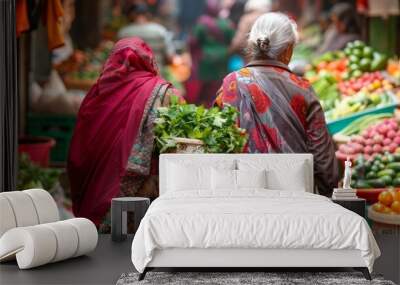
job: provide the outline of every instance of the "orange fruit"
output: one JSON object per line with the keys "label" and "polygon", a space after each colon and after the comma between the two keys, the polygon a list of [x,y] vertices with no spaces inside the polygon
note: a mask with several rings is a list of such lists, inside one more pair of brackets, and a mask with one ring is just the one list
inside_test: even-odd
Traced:
{"label": "orange fruit", "polygon": [[372,207],[374,211],[379,212],[383,212],[385,207],[384,205],[379,202],[374,204],[373,205]]}
{"label": "orange fruit", "polygon": [[383,191],[385,192],[381,192],[378,197],[379,202],[386,206],[388,206],[390,207],[394,199],[393,200],[393,195],[388,191]]}
{"label": "orange fruit", "polygon": [[399,214],[400,214],[400,201],[394,201],[391,206],[391,210],[396,213]]}
{"label": "orange fruit", "polygon": [[396,201],[400,202],[400,192],[399,190],[395,190],[393,191],[392,192],[393,200]]}

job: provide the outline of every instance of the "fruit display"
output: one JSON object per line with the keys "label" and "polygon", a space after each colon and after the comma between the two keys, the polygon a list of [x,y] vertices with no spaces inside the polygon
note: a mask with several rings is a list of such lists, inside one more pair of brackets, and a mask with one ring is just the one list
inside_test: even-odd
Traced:
{"label": "fruit display", "polygon": [[369,207],[368,212],[368,216],[373,220],[384,223],[400,225],[400,189],[392,189],[390,190],[381,192],[378,197],[378,202],[374,203],[373,205]]}
{"label": "fruit display", "polygon": [[393,97],[388,94],[390,93],[372,93],[361,91],[356,94],[350,97],[346,97],[341,99],[341,101],[336,101],[334,107],[330,110],[325,112],[325,116],[328,122],[352,115],[353,114],[364,111],[368,109],[382,107],[394,104]]}
{"label": "fruit display", "polygon": [[322,107],[325,112],[330,110],[334,108],[336,103],[340,100],[340,95],[336,79],[331,75],[329,74],[324,75],[326,76],[320,76],[317,80],[312,83],[313,88],[320,100],[321,104]]}
{"label": "fruit display", "polygon": [[387,70],[388,74],[394,78],[398,80],[400,80],[400,61],[399,59],[395,60],[396,59],[391,59],[388,61]]}
{"label": "fruit display", "polygon": [[371,126],[375,125],[379,123],[385,119],[394,117],[392,113],[382,113],[378,114],[372,114],[360,117],[352,122],[347,126],[335,135],[334,137],[337,136],[349,137],[353,135],[361,134],[364,130]]}
{"label": "fruit display", "polygon": [[[386,153],[400,153],[400,129],[399,122],[394,118],[387,118],[382,121],[374,125],[371,125],[361,132],[361,135],[355,135],[351,137],[349,142],[341,145],[336,153],[337,159],[344,160],[348,157],[354,160],[360,155],[367,159]],[[382,117],[379,116],[373,116],[374,121]]]}
{"label": "fruit display", "polygon": [[388,91],[392,90],[394,88],[394,84],[393,84],[384,77],[381,72],[369,72],[364,74],[357,78],[353,78],[347,81],[343,81],[338,84],[339,92],[345,96],[350,96],[355,94],[360,91],[365,92],[371,92],[369,93]]}
{"label": "fruit display", "polygon": [[359,155],[355,161],[352,178],[351,187],[357,189],[385,188],[392,187],[400,187],[400,152],[392,153],[387,152],[382,155],[380,154],[376,154],[368,159],[366,159],[363,155]]}
{"label": "fruit display", "polygon": [[353,42],[348,43],[344,51],[349,61],[348,64],[349,74],[349,78],[360,77],[364,72],[381,70],[385,68],[387,63],[387,57],[371,48],[361,41],[358,40]]}

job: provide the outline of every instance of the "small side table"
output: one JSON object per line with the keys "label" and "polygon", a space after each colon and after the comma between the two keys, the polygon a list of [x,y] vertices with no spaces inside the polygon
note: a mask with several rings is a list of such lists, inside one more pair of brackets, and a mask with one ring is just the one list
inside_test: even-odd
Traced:
{"label": "small side table", "polygon": [[338,204],[345,208],[358,214],[362,217],[365,218],[366,216],[365,207],[366,209],[366,200],[362,198],[355,198],[350,200],[332,199],[333,202]]}
{"label": "small side table", "polygon": [[111,236],[113,241],[124,241],[127,236],[127,212],[134,212],[134,227],[136,232],[141,220],[144,216],[150,204],[150,199],[141,197],[120,197],[118,198],[113,198],[111,205]]}

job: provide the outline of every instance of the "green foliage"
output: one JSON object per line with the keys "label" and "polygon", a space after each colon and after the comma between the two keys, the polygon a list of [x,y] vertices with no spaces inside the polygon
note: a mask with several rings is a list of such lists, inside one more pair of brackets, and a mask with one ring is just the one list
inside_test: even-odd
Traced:
{"label": "green foliage", "polygon": [[33,188],[41,188],[47,190],[51,190],[57,181],[61,171],[57,169],[43,168],[33,163],[26,154],[21,154],[19,157],[19,170],[17,184],[17,190],[23,190]]}
{"label": "green foliage", "polygon": [[238,113],[234,107],[228,106],[222,109],[215,107],[209,109],[191,104],[179,104],[177,98],[172,97],[170,107],[162,107],[157,110],[157,118],[155,124],[156,145],[160,153],[167,152],[176,147],[176,144],[173,138],[178,137],[183,138],[198,139],[204,141],[206,153],[234,153],[241,152],[247,140],[247,136],[245,130],[237,127],[236,120]]}

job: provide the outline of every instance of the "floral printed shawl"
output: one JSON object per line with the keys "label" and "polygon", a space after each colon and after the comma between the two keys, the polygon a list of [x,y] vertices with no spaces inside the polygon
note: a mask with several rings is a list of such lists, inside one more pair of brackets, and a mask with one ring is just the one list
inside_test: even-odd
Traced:
{"label": "floral printed shawl", "polygon": [[221,107],[226,103],[236,107],[240,113],[238,123],[240,127],[246,129],[249,135],[249,139],[244,151],[251,153],[310,153],[314,154],[315,180],[320,194],[329,195],[337,183],[338,177],[337,171],[338,167],[334,152],[334,145],[326,127],[323,111],[319,102],[308,82],[292,73],[285,64],[275,61],[252,61],[245,67],[226,76],[215,103]]}

